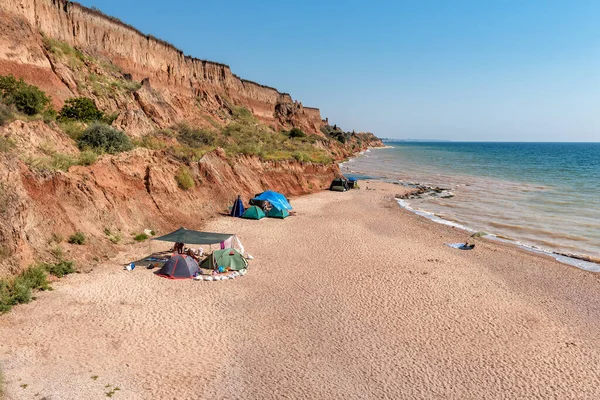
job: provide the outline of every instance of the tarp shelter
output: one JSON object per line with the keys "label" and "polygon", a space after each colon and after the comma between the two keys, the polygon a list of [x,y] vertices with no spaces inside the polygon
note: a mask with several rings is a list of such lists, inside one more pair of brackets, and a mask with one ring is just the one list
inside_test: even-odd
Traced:
{"label": "tarp shelter", "polygon": [[235,235],[231,234],[225,234],[190,230],[183,228],[177,230],[166,235],[152,239],[156,240],[189,244],[216,244],[224,242],[231,237]]}
{"label": "tarp shelter", "polygon": [[238,218],[242,216],[245,210],[240,196],[238,196],[233,205],[230,215],[233,217],[238,217]]}
{"label": "tarp shelter", "polygon": [[204,260],[201,263],[200,268],[207,269],[216,270],[220,267],[226,269],[238,271],[247,268],[247,261],[236,249],[230,248],[220,250],[216,250]]}
{"label": "tarp shelter", "polygon": [[172,279],[186,279],[193,278],[199,271],[199,264],[191,257],[180,254],[173,254],[171,257],[156,274],[157,275]]}
{"label": "tarp shelter", "polygon": [[269,201],[273,207],[281,209],[292,210],[292,206],[290,204],[288,200],[283,194],[276,192],[268,190],[255,196],[254,199],[258,200]]}
{"label": "tarp shelter", "polygon": [[279,218],[283,219],[288,217],[289,216],[289,212],[285,209],[281,209],[274,207],[272,207],[267,213],[267,217],[274,218]]}
{"label": "tarp shelter", "polygon": [[343,192],[349,190],[348,181],[344,178],[335,178],[332,182],[330,186],[330,190],[332,191],[336,191]]}
{"label": "tarp shelter", "polygon": [[260,208],[256,206],[251,206],[246,210],[242,216],[242,218],[250,219],[254,219],[258,220],[263,218],[266,216],[265,215],[264,211]]}

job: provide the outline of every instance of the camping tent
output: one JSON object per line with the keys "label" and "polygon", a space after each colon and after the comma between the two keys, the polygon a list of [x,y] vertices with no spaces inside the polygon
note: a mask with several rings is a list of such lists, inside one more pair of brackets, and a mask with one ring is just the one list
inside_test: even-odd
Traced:
{"label": "camping tent", "polygon": [[179,254],[173,254],[171,257],[156,274],[171,279],[186,279],[193,278],[199,271],[198,263],[191,257]]}
{"label": "camping tent", "polygon": [[335,191],[343,192],[349,190],[348,181],[344,178],[335,178],[332,182],[330,186],[330,190]]}
{"label": "camping tent", "polygon": [[233,205],[230,215],[233,217],[238,217],[238,218],[242,216],[245,210],[240,196],[238,196]]}
{"label": "camping tent", "polygon": [[265,217],[265,215],[264,211],[260,208],[256,206],[251,206],[246,210],[242,216],[242,218],[251,219],[257,219],[255,220],[261,219]]}
{"label": "camping tent", "polygon": [[204,260],[201,263],[200,268],[215,270],[223,266],[226,269],[234,270],[238,271],[247,268],[247,261],[236,249],[230,248],[220,250],[216,250]]}
{"label": "camping tent", "polygon": [[283,219],[288,217],[289,216],[289,212],[285,209],[280,209],[276,207],[272,207],[267,213],[267,217],[275,218],[279,218]]}
{"label": "camping tent", "polygon": [[254,199],[256,200],[269,201],[272,206],[282,209],[291,210],[292,208],[287,198],[283,194],[276,192],[268,190],[255,196]]}

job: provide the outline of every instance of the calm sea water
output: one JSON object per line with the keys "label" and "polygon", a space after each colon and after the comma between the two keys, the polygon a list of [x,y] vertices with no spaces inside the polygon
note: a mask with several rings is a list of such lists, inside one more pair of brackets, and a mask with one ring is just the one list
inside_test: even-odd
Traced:
{"label": "calm sea water", "polygon": [[580,254],[600,259],[600,143],[473,143],[389,142],[390,148],[372,150],[342,165],[343,173],[363,175],[403,182],[411,182],[447,188],[455,195],[450,198],[427,196],[421,199],[408,200],[408,207],[478,231],[485,231],[531,247],[554,252]]}

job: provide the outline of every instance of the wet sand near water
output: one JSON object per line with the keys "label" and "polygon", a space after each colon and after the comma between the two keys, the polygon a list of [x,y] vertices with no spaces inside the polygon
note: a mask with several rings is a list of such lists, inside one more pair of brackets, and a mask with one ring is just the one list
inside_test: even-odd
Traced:
{"label": "wet sand near water", "polygon": [[[405,189],[387,183],[361,182],[361,189],[345,193],[323,192],[292,200],[296,215],[286,219],[243,220],[223,217],[211,221],[204,230],[237,233],[254,259],[246,276],[222,282],[173,281],[154,276],[151,270],[123,271],[123,265],[148,253],[148,244],[138,245],[91,272],[69,276],[54,284],[55,291],[39,293],[37,300],[0,317],[0,358],[6,399],[106,399],[109,393],[115,399],[399,399],[600,398],[600,333],[600,277],[509,245],[476,238],[474,251],[458,251],[443,244],[466,241],[468,233],[431,222],[399,208],[392,197]],[[153,243],[153,250],[164,250],[170,245]]]}

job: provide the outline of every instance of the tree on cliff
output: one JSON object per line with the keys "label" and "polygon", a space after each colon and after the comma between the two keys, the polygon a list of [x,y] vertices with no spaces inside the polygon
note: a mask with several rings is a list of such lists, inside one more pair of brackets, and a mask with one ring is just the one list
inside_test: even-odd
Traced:
{"label": "tree on cliff", "polygon": [[74,120],[86,122],[102,120],[104,116],[102,111],[98,109],[92,99],[84,97],[78,97],[66,100],[64,105],[59,113],[59,117],[62,119]]}
{"label": "tree on cliff", "polygon": [[17,80],[13,75],[4,76],[0,75],[0,99],[4,104],[15,107],[19,111],[28,115],[35,115],[44,112],[56,112],[52,109],[50,99],[45,93],[35,86],[27,84],[21,79]]}

